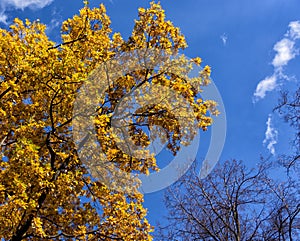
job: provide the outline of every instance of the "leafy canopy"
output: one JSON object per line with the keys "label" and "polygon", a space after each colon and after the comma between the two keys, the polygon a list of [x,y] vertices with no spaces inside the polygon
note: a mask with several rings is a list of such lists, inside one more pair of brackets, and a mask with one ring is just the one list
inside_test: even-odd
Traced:
{"label": "leafy canopy", "polygon": [[[86,83],[90,74],[101,64],[112,59],[118,54],[140,49],[160,49],[171,55],[187,47],[184,36],[171,22],[166,20],[164,12],[160,5],[152,2],[149,9],[140,8],[131,37],[124,41],[119,32],[112,34],[110,20],[103,5],[98,8],[90,9],[87,3],[74,17],[63,22],[61,29],[62,44],[57,45],[49,39],[45,32],[46,26],[38,21],[34,21],[15,19],[9,30],[0,29],[0,136],[1,149],[0,172],[0,237],[7,240],[151,240],[151,233],[153,229],[146,220],[146,209],[142,207],[143,195],[137,191],[130,193],[114,190],[90,175],[87,168],[80,159],[72,135],[74,102],[81,86]],[[193,117],[197,127],[205,130],[213,121],[208,115],[208,110],[216,113],[214,102],[200,99],[201,86],[209,83],[210,68],[206,66],[197,78],[187,81],[187,74],[191,69],[192,62],[200,66],[201,58],[195,58],[191,60],[182,57],[177,60],[177,65],[172,65],[172,73],[166,68],[142,69],[128,73],[106,87],[104,99],[99,104],[94,122],[98,144],[108,160],[125,172],[149,173],[149,169],[158,170],[154,155],[145,158],[133,157],[119,147],[113,137],[111,122],[118,101],[138,86],[163,86],[176,92],[186,100],[193,112]],[[165,131],[169,149],[175,154],[179,149],[180,141],[185,139],[187,144],[194,134],[187,128],[185,133],[181,131],[179,120],[175,117],[172,105],[162,104],[146,105],[138,110],[136,118],[130,120],[127,130],[136,146],[147,147],[151,141],[142,127],[159,126]],[[180,101],[175,98],[173,102]]]}

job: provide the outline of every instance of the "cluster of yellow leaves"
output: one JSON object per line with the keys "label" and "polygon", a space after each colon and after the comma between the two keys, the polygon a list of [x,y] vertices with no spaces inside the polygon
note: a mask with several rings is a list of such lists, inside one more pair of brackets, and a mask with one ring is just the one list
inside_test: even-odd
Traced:
{"label": "cluster of yellow leaves", "polygon": [[[139,8],[139,18],[128,41],[124,41],[119,33],[111,35],[110,20],[103,5],[98,8],[90,9],[87,5],[76,15],[62,24],[62,44],[55,46],[45,33],[46,26],[38,22],[22,21],[16,18],[9,30],[0,29],[0,142],[1,146],[0,175],[0,238],[7,240],[75,240],[110,240],[116,238],[123,240],[151,240],[152,228],[146,220],[146,209],[142,207],[143,197],[139,192],[129,194],[111,190],[88,174],[87,170],[79,158],[72,137],[73,104],[78,90],[85,82],[88,76],[99,64],[112,58],[116,53],[144,48],[157,48],[173,53],[187,46],[183,35],[171,22],[165,20],[165,13],[159,4],[152,3],[149,9]],[[159,137],[168,141],[168,147],[175,155],[179,148],[179,142],[192,140],[194,134],[192,128],[194,124],[205,130],[211,123],[211,118],[207,116],[207,111],[215,109],[215,103],[211,101],[203,101],[198,95],[201,91],[185,81],[186,74],[190,71],[192,62],[200,66],[201,58],[196,58],[190,61],[182,58],[170,72],[162,68],[156,71],[152,69],[140,70],[127,74],[108,86],[106,98],[99,107],[97,116],[94,120],[97,138],[103,151],[109,160],[122,170],[129,173],[133,171],[148,174],[150,169],[157,170],[155,157],[139,150],[140,156],[132,156],[119,148],[121,141],[116,136],[111,127],[111,119],[119,100],[130,93],[137,86],[146,86],[137,97],[144,96],[141,108],[136,112],[136,116],[128,121],[128,131],[135,146],[145,147],[149,145],[150,139],[140,126],[159,126],[165,130],[166,136],[156,133]],[[145,105],[152,98],[147,92],[151,85],[158,86],[154,88],[155,98],[164,97],[159,86],[167,87],[178,93],[174,98],[154,105]],[[198,77],[191,82],[199,86],[209,83],[210,67],[205,67]],[[194,116],[188,116],[188,108],[181,107],[182,96],[194,110]],[[185,118],[193,124],[183,130],[180,125],[180,118]],[[181,110],[179,119],[175,116],[174,110],[177,106]]]}
{"label": "cluster of yellow leaves", "polygon": [[184,36],[180,32],[179,28],[173,26],[172,22],[168,20],[167,22],[165,19],[165,13],[160,4],[155,3],[151,1],[151,5],[150,9],[140,8],[138,9],[139,13],[139,19],[135,21],[135,26],[130,39],[129,44],[125,46],[126,49],[130,48],[130,49],[150,47],[159,48],[163,49],[167,51],[172,50],[176,50],[187,47],[187,45]]}

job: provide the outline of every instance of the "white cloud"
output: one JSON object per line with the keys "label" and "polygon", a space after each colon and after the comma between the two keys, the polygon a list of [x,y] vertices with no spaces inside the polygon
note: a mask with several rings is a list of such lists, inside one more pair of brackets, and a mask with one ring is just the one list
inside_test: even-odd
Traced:
{"label": "white cloud", "polygon": [[263,142],[263,144],[267,144],[267,148],[273,156],[274,154],[275,156],[275,149],[274,145],[277,144],[278,131],[274,128],[273,127],[271,121],[272,123],[272,121],[270,114],[266,123],[267,124],[267,128],[265,134],[265,138]]}
{"label": "white cloud", "polygon": [[61,20],[59,19],[54,19],[56,18],[52,19],[50,23],[48,24],[47,25],[47,30],[46,28],[47,33],[51,33],[54,29],[58,28],[61,24]]}
{"label": "white cloud", "polygon": [[273,65],[276,71],[276,68],[280,68],[288,64],[288,63],[291,59],[295,58],[296,54],[295,47],[294,49],[295,42],[286,38],[283,39],[275,44],[274,49],[277,53],[274,58],[272,62]]}
{"label": "white cloud", "polygon": [[295,46],[296,40],[300,39],[300,21],[293,21],[289,23],[289,29],[282,39],[274,45],[273,49],[276,53],[272,61],[272,64],[274,68],[274,71],[271,77],[267,77],[259,82],[257,86],[255,91],[253,100],[255,102],[265,97],[267,91],[271,91],[275,89],[275,87],[279,85],[277,82],[280,80],[289,80],[290,78],[283,73],[283,67],[288,65],[289,61],[293,59],[298,55],[298,51]]}
{"label": "white cloud", "polygon": [[287,35],[291,37],[294,41],[295,40],[300,38],[300,21],[293,21],[292,23],[291,21],[289,25],[290,29],[290,30]]}
{"label": "white cloud", "polygon": [[224,45],[225,46],[227,42],[228,37],[227,36],[225,33],[220,36],[220,37]]}
{"label": "white cloud", "polygon": [[36,9],[43,8],[53,2],[53,0],[0,0],[1,6],[4,7],[12,6],[13,7],[16,9],[23,9],[28,7],[33,8],[38,8]]}
{"label": "white cloud", "polygon": [[1,12],[0,15],[0,22],[6,24],[7,24],[7,15],[3,12]]}
{"label": "white cloud", "polygon": [[38,9],[43,8],[52,3],[55,0],[0,0],[0,22],[7,24],[7,15],[4,13],[8,10],[12,8],[15,9],[19,9],[23,10],[26,8]]}
{"label": "white cloud", "polygon": [[256,88],[254,95],[255,100],[261,99],[265,97],[267,91],[271,91],[275,89],[277,85],[277,76],[275,75],[271,75],[273,76],[267,77],[264,80],[260,81]]}

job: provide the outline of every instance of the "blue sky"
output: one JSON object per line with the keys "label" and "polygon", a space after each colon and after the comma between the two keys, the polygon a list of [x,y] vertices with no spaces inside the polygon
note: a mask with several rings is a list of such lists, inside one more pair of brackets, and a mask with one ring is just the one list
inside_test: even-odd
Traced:
{"label": "blue sky", "polygon": [[[221,156],[221,160],[236,158],[241,159],[253,166],[260,156],[275,158],[279,154],[283,154],[291,151],[289,141],[292,136],[291,130],[287,126],[272,109],[276,105],[280,90],[293,90],[299,85],[300,73],[299,51],[300,43],[300,2],[296,0],[229,0],[225,1],[217,0],[206,1],[202,0],[190,0],[180,1],[162,0],[161,3],[166,12],[167,18],[180,28],[186,38],[189,47],[183,52],[189,57],[200,56],[204,62],[212,67],[212,78],[221,94],[226,111],[227,123],[227,132],[225,145]],[[34,19],[39,19],[48,26],[48,33],[51,39],[59,41],[59,27],[62,21],[78,12],[79,8],[83,6],[82,1],[66,0],[62,1],[54,0],[0,0],[0,26],[5,29],[14,17]],[[120,32],[124,38],[129,36],[134,23],[133,19],[137,18],[137,9],[141,6],[145,7],[149,6],[149,1],[142,1],[108,0],[103,2],[112,21],[113,31]],[[145,195],[145,205],[149,211],[149,218],[153,225],[160,220],[165,212],[162,202],[162,191]],[[203,158],[207,149],[210,132],[201,134],[198,158]],[[91,6],[97,6],[102,2],[90,1]]]}

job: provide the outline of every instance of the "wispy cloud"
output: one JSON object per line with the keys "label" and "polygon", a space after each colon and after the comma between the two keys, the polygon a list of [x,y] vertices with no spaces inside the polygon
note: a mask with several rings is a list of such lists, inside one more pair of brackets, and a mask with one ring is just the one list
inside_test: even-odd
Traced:
{"label": "wispy cloud", "polygon": [[267,128],[265,134],[265,138],[263,142],[263,144],[267,145],[268,150],[269,150],[272,155],[275,155],[275,149],[274,145],[277,144],[278,131],[272,126],[272,121],[271,116],[270,114],[266,123],[267,124]]}
{"label": "wispy cloud", "polygon": [[292,21],[294,22],[290,22],[289,26],[290,28],[289,32],[286,34],[289,36],[294,40],[296,40],[300,38],[300,21]]}
{"label": "wispy cloud", "polygon": [[5,11],[1,11],[0,14],[0,23],[3,22],[1,23],[7,24],[7,15],[3,12]]}
{"label": "wispy cloud", "polygon": [[280,69],[284,66],[288,64],[288,62],[296,56],[296,51],[294,47],[295,43],[294,41],[286,38],[283,39],[275,44],[274,49],[277,52],[272,62],[273,67],[274,65],[275,70],[279,70],[280,67]]}
{"label": "wispy cloud", "polygon": [[277,85],[277,77],[276,75],[272,75],[272,76],[267,77],[261,81],[259,83],[256,88],[256,90],[254,94],[254,97],[257,99],[264,98],[266,94],[267,91],[271,91],[275,89]]}
{"label": "wispy cloud", "polygon": [[52,18],[54,19],[51,19],[50,23],[47,24],[46,34],[47,32],[47,34],[51,34],[51,32],[60,26],[62,22],[60,19]]}
{"label": "wispy cloud", "polygon": [[266,92],[274,90],[278,85],[279,80],[285,79],[289,79],[283,72],[283,67],[288,65],[289,61],[295,58],[299,53],[295,46],[296,40],[300,39],[300,21],[294,21],[289,23],[289,29],[282,39],[274,45],[273,49],[276,53],[272,61],[272,64],[274,68],[274,72],[271,76],[267,77],[258,83],[254,96],[253,101],[255,102],[262,99],[266,96]]}
{"label": "wispy cloud", "polygon": [[36,9],[43,8],[53,2],[53,0],[0,0],[1,6],[7,7],[10,6],[16,9],[21,9],[23,10],[28,7],[33,8],[38,8]]}
{"label": "wispy cloud", "polygon": [[55,6],[52,10],[51,15],[51,20],[47,25],[46,31],[47,35],[52,35],[50,34],[54,31],[57,31],[58,29],[61,25],[63,21],[63,18],[59,9],[58,11],[56,7]]}
{"label": "wispy cloud", "polygon": [[4,13],[9,9],[19,9],[23,10],[26,8],[38,9],[43,8],[52,3],[54,1],[52,0],[0,0],[0,22],[7,24],[7,20],[8,18],[6,14]]}
{"label": "wispy cloud", "polygon": [[224,32],[220,37],[222,41],[224,46],[226,45],[228,37],[227,36]]}

